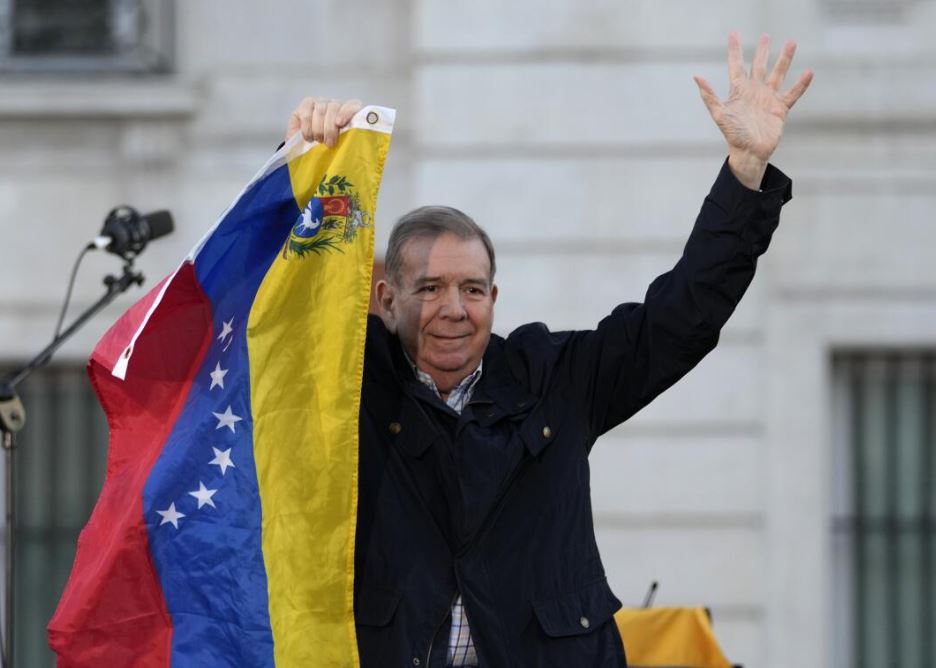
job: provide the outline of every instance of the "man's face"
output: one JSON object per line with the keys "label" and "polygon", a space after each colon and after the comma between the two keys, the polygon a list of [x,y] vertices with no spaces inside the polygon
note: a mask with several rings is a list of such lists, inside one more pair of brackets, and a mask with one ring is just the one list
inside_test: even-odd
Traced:
{"label": "man's face", "polygon": [[377,292],[383,318],[389,329],[398,335],[406,351],[419,369],[432,376],[441,392],[446,393],[477,367],[486,349],[491,333],[497,289],[491,282],[489,258],[482,242],[477,239],[464,240],[452,234],[444,234],[434,239],[416,237],[407,242],[401,250],[401,267],[398,277],[378,283]]}

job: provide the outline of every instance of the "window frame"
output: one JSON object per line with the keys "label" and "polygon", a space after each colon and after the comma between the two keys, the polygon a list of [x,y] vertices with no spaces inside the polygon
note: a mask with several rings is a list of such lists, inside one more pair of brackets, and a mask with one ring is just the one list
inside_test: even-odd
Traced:
{"label": "window frame", "polygon": [[12,53],[14,0],[0,0],[0,74],[35,73],[65,74],[74,73],[109,73],[166,74],[174,70],[175,4],[173,0],[109,0],[111,14],[114,18],[114,35],[118,52],[112,55],[85,55],[73,53],[64,53],[60,55],[19,55]]}

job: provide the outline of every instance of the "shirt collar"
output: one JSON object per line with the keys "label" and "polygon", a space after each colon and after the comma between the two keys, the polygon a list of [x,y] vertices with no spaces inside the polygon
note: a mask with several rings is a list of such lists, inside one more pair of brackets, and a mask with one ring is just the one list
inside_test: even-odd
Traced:
{"label": "shirt collar", "polygon": [[[443,401],[451,408],[460,413],[468,402],[482,374],[483,359],[474,371],[464,378],[451,390]],[[418,368],[404,348],[403,353],[409,365],[417,379],[442,400],[442,395],[432,377]]]}

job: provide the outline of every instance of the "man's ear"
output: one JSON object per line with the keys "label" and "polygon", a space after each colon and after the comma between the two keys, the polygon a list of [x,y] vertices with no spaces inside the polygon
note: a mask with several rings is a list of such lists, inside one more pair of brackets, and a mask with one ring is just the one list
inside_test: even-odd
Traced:
{"label": "man's ear", "polygon": [[376,298],[379,314],[385,325],[390,332],[396,333],[395,300],[395,296],[394,286],[385,279],[380,279],[376,285]]}
{"label": "man's ear", "polygon": [[495,303],[497,299],[498,293],[498,288],[496,284],[493,284],[491,288],[490,293],[492,303]]}

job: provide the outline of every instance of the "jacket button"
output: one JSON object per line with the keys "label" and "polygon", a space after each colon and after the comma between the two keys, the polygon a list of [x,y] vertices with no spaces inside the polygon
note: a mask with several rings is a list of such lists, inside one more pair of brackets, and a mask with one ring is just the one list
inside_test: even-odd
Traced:
{"label": "jacket button", "polygon": [[399,422],[391,422],[388,427],[390,434],[396,435],[400,433],[402,428]]}
{"label": "jacket button", "polygon": [[413,665],[415,666],[419,666],[421,663],[420,659],[418,657],[414,657],[412,661]]}
{"label": "jacket button", "polygon": [[584,616],[580,618],[580,624],[583,628],[588,629],[590,626],[590,622],[588,618]]}
{"label": "jacket button", "polygon": [[547,425],[548,426],[544,426],[542,431],[543,437],[547,439],[551,438],[552,434],[553,433],[551,428]]}

